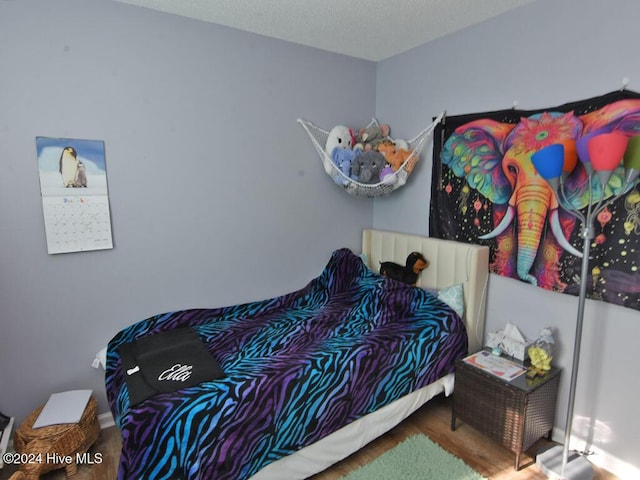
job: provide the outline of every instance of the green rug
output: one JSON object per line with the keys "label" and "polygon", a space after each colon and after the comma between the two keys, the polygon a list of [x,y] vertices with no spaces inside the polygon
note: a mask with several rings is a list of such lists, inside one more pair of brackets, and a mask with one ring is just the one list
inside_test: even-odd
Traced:
{"label": "green rug", "polygon": [[425,435],[415,435],[410,437],[391,450],[386,452],[368,464],[354,471],[341,479],[344,480],[392,480],[396,479],[411,480],[487,480],[472,469],[461,460],[448,452],[432,441]]}

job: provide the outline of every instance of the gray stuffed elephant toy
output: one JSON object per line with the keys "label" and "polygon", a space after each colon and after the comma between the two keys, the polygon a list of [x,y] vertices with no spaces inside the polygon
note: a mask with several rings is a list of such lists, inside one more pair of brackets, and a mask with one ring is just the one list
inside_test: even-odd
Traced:
{"label": "gray stuffed elephant toy", "polygon": [[368,184],[375,184],[380,182],[380,172],[385,166],[386,161],[384,155],[376,151],[365,151],[355,159],[352,165],[351,174],[354,179],[361,183]]}

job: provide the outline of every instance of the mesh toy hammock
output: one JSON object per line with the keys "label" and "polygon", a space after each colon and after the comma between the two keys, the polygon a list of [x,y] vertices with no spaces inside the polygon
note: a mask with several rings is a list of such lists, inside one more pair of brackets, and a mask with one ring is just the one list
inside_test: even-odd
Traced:
{"label": "mesh toy hammock", "polygon": [[[340,170],[325,151],[325,146],[329,136],[329,132],[309,122],[299,118],[298,121],[308,134],[316,150],[322,161],[325,171],[338,185],[343,186],[348,193],[355,196],[372,198],[386,196],[406,183],[408,177],[419,158],[421,152],[431,136],[436,125],[444,118],[445,112],[443,112],[434,119],[432,123],[415,137],[407,142],[412,153],[404,162],[398,170],[387,176],[382,181],[372,184],[359,182],[351,178]],[[368,126],[379,125],[374,117]],[[395,143],[391,137],[386,138]]]}

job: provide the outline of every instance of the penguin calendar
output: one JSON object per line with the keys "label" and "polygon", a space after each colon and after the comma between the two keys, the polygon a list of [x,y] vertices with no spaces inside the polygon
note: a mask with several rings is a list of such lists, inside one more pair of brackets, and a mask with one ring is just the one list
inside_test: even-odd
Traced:
{"label": "penguin calendar", "polygon": [[36,137],[36,145],[48,254],[54,254],[108,249],[113,247],[107,184],[104,141],[62,138]]}

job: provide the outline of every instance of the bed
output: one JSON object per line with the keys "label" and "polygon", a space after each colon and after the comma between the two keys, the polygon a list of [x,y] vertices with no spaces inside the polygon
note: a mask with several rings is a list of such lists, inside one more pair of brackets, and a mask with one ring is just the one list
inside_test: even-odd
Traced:
{"label": "bed", "polygon": [[[340,248],[332,253],[323,271],[300,290],[270,299],[215,309],[193,309],[156,315],[123,329],[108,343],[106,367],[106,391],[113,417],[121,431],[123,443],[118,478],[123,479],[303,479],[320,472],[390,429],[434,396],[452,392],[454,361],[482,345],[488,269],[488,248],[417,236],[369,229],[363,232],[362,253]],[[127,385],[127,372],[120,354],[132,342],[185,327],[193,329],[224,372],[222,377],[177,390],[158,393],[136,404],[131,401]],[[376,269],[383,260],[402,263],[411,251],[421,251],[430,263],[414,287],[379,276]],[[445,294],[454,287],[463,297],[464,313]]]}

